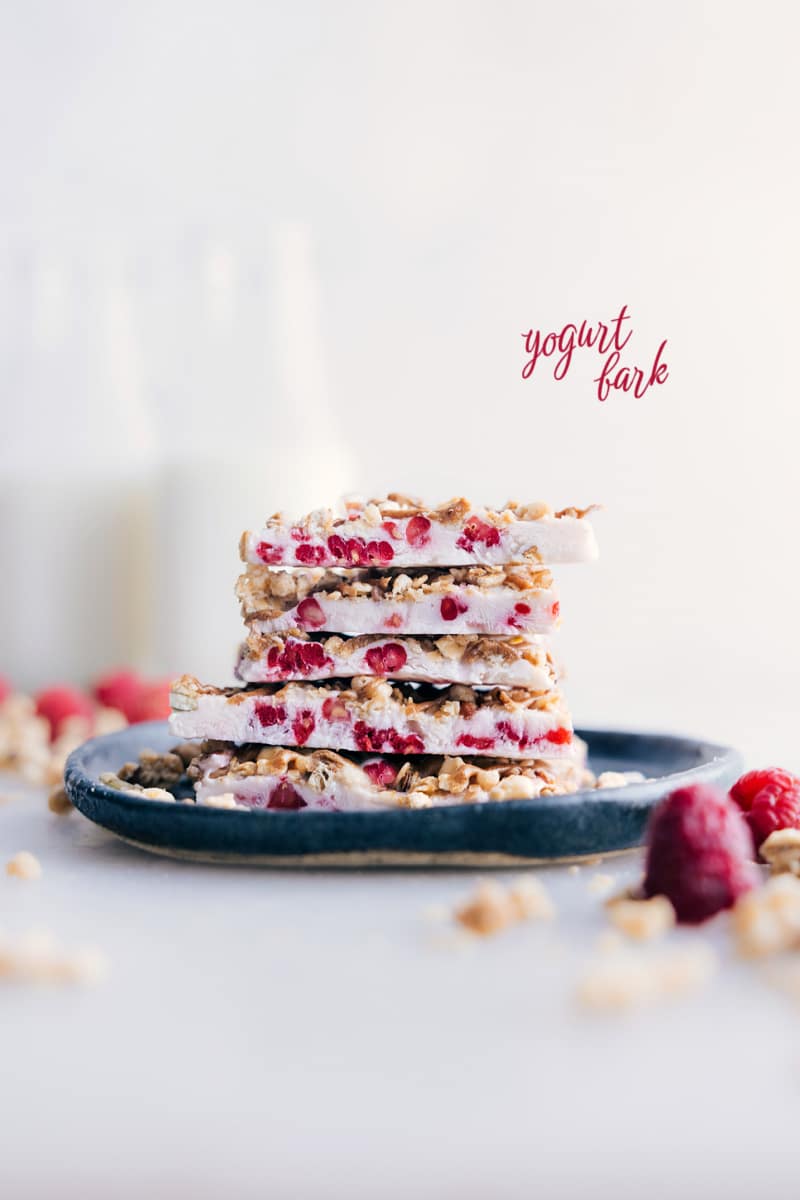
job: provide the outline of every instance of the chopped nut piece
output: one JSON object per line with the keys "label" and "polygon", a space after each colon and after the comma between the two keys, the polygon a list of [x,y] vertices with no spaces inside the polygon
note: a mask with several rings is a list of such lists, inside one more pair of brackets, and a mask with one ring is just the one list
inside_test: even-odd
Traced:
{"label": "chopped nut piece", "polygon": [[763,843],[760,848],[761,857],[768,863],[773,874],[791,873],[796,876],[800,876],[800,830],[791,828],[775,830]]}
{"label": "chopped nut piece", "polygon": [[741,954],[748,957],[764,956],[800,946],[800,879],[791,874],[780,874],[769,879],[763,887],[747,892],[737,901],[732,913],[732,925],[738,948]]}
{"label": "chopped nut piece", "polygon": [[20,851],[6,863],[6,872],[9,876],[13,876],[27,880],[38,880],[42,873],[41,863],[34,855],[27,851]]}
{"label": "chopped nut piece", "polygon": [[607,954],[593,963],[579,984],[578,1000],[585,1007],[602,1011],[622,1010],[689,992],[707,983],[716,968],[716,958],[709,947],[699,942],[690,946],[661,952],[656,956],[628,951]]}
{"label": "chopped nut piece", "polygon": [[626,895],[607,901],[606,908],[611,922],[619,930],[635,940],[649,940],[660,936],[675,925],[675,913],[671,903],[665,896],[657,896],[647,899],[636,899]]}
{"label": "chopped nut piece", "polygon": [[455,918],[464,927],[481,936],[487,936],[498,932],[510,925],[525,919],[548,919],[554,916],[555,910],[551,900],[543,885],[534,878],[524,878],[507,890],[494,880],[481,881],[470,900],[456,910]]}
{"label": "chopped nut piece", "polygon": [[66,792],[64,786],[60,786],[50,792],[48,799],[48,807],[51,812],[58,815],[67,815],[73,811],[73,806]]}

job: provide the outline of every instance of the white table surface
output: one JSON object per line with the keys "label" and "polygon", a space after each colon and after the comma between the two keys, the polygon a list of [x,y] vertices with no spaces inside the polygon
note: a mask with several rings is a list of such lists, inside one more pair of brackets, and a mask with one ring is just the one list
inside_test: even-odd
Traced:
{"label": "white table surface", "polygon": [[93,989],[0,984],[0,1196],[27,1197],[345,1197],[352,1200],[417,1196],[494,1198],[519,1197],[740,1197],[796,1183],[798,1102],[800,1098],[800,1012],[754,968],[733,959],[723,917],[701,933],[675,932],[672,941],[701,937],[718,945],[723,967],[714,982],[698,995],[622,1017],[587,1015],[575,1006],[575,986],[604,924],[601,900],[586,885],[595,872],[611,872],[620,886],[638,874],[637,854],[571,873],[565,867],[539,871],[559,909],[553,925],[524,924],[491,939],[462,942],[426,910],[462,900],[473,888],[477,872],[300,873],[197,866],[149,856],[125,845],[79,816],[54,817],[39,790],[0,805],[0,858],[26,848],[41,858],[43,876],[34,883],[0,875],[0,926],[10,934],[45,926],[67,947],[95,943],[111,960],[110,978]]}

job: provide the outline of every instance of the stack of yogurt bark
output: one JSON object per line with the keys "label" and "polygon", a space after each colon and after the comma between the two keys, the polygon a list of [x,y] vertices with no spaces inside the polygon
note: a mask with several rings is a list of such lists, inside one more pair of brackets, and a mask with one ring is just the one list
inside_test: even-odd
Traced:
{"label": "stack of yogurt bark", "polygon": [[596,542],[584,509],[551,512],[546,506],[511,503],[494,511],[458,498],[435,509],[396,493],[383,500],[347,502],[340,516],[325,508],[295,522],[275,513],[260,530],[243,534],[240,552],[246,568],[236,584],[247,632],[235,669],[242,687],[218,689],[185,675],[173,685],[171,726],[179,737],[205,739],[191,768],[198,802],[258,809],[357,810],[522,799],[577,790],[584,777],[584,766],[551,654],[549,636],[559,624],[559,603],[548,565],[596,558]]}

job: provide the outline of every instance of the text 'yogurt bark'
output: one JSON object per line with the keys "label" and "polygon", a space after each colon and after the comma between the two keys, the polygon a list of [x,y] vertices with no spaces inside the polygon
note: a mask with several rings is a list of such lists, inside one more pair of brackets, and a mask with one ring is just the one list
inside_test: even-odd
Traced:
{"label": "text 'yogurt bark'", "polygon": [[250,566],[236,583],[244,620],[252,631],[264,633],[298,630],[366,634],[370,633],[445,634],[547,634],[557,628],[560,608],[550,572],[523,564],[513,566],[438,568],[410,573],[372,570],[337,572],[321,568],[293,571]]}
{"label": "text 'yogurt bark'", "polygon": [[179,737],[215,739],[240,745],[246,743],[322,747],[380,753],[457,755],[465,752],[519,758],[565,758],[574,754],[571,717],[558,691],[537,694],[527,689],[495,689],[482,692],[460,685],[438,689],[425,685],[402,684],[394,687],[383,679],[356,676],[348,686],[334,682],[327,684],[292,683],[240,689],[222,689],[204,685],[187,675],[172,684],[170,729]]}
{"label": "text 'yogurt bark'", "polygon": [[190,767],[198,803],[208,803],[221,796],[231,796],[238,806],[258,810],[303,810],[351,811],[393,808],[424,808],[446,804],[501,802],[567,793],[579,789],[590,777],[579,760],[550,761],[423,756],[409,760],[395,756],[339,753],[325,748],[307,753],[281,747],[245,746],[236,749],[211,742]]}
{"label": "text 'yogurt bark'", "polygon": [[336,634],[309,635],[298,632],[294,634],[252,634],[241,648],[236,670],[238,679],[250,683],[270,683],[301,679],[316,680],[371,675],[401,680],[434,683],[460,683],[479,686],[525,687],[540,692],[552,689],[557,683],[556,669],[546,646],[546,639],[526,636],[506,637],[455,635],[412,637],[395,637],[374,634],[349,637]]}
{"label": "text 'yogurt bark'", "polygon": [[586,516],[591,509],[568,508],[553,514],[545,504],[522,505],[512,501],[499,510],[474,505],[459,497],[437,508],[426,507],[422,502],[392,493],[386,499],[350,503],[339,517],[331,509],[319,509],[294,522],[277,512],[259,530],[243,534],[240,550],[243,561],[254,564],[299,566],[386,567],[450,566],[520,562],[551,563],[592,561],[597,555],[596,540]]}

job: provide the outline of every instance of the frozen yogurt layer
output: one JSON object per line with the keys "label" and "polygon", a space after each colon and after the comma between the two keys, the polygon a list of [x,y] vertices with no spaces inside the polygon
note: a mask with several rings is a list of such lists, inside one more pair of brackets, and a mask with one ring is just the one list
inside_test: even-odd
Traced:
{"label": "frozen yogurt layer", "polygon": [[472,757],[423,756],[410,760],[396,756],[338,753],[327,748],[306,753],[291,749],[253,745],[236,748],[210,742],[188,770],[195,783],[196,798],[199,804],[218,804],[221,797],[231,804],[253,810],[305,810],[350,811],[408,808],[527,799],[572,792],[591,783],[591,777],[579,760],[564,759],[556,762],[506,758],[483,760]]}
{"label": "frozen yogurt layer", "polygon": [[532,636],[501,637],[460,635],[401,637],[374,634],[350,637],[333,634],[304,634],[252,634],[241,648],[236,670],[237,678],[248,683],[266,683],[297,680],[319,680],[373,675],[400,680],[434,683],[461,683],[480,686],[522,687],[541,692],[555,688],[558,676],[545,639]]}
{"label": "frozen yogurt layer", "polygon": [[243,533],[240,548],[243,561],[254,564],[299,566],[388,567],[452,566],[520,562],[543,564],[590,561],[597,557],[597,546],[592,527],[585,517],[592,509],[568,508],[554,513],[543,503],[523,505],[513,501],[498,509],[482,507],[458,497],[434,509],[419,501],[392,492],[386,499],[347,502],[341,516],[330,509],[319,509],[295,521],[280,513],[273,514],[259,530]]}
{"label": "frozen yogurt layer", "polygon": [[378,570],[336,571],[317,568],[295,571],[250,566],[236,583],[244,620],[253,632],[268,633],[297,630],[363,634],[476,634],[513,635],[520,633],[547,634],[558,626],[559,603],[550,572],[523,564],[514,566],[438,568],[410,573]]}
{"label": "frozen yogurt layer", "polygon": [[183,676],[172,685],[170,727],[178,737],[212,739],[241,745],[246,743],[404,754],[470,754],[530,758],[566,758],[574,754],[571,718],[559,691],[540,693],[518,688],[478,691],[460,684],[443,688],[405,683],[394,686],[382,678],[354,677],[349,684],[334,681],[326,684],[293,683],[225,690],[200,683],[191,676]]}

